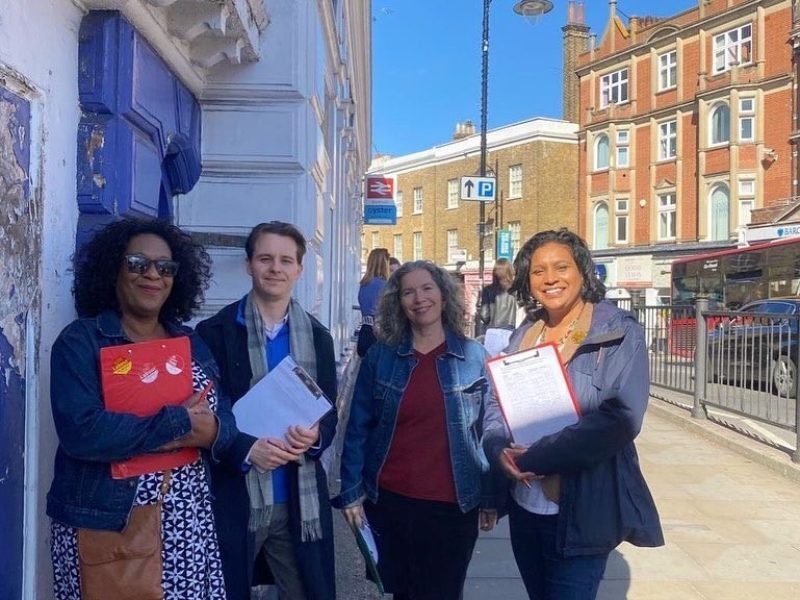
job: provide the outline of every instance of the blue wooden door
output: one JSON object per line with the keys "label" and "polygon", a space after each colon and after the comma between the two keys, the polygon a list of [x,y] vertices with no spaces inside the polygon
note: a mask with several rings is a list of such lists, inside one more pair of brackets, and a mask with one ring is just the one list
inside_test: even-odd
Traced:
{"label": "blue wooden door", "polygon": [[29,345],[35,345],[35,340],[27,339],[28,332],[38,329],[37,323],[29,324],[28,319],[38,319],[37,300],[41,229],[39,200],[32,198],[29,179],[30,167],[30,101],[4,87],[0,78],[0,228],[0,377],[0,530],[3,539],[0,545],[0,598],[20,598],[22,593],[24,498],[25,469],[24,465],[26,418],[26,362]]}
{"label": "blue wooden door", "polygon": [[83,19],[79,34],[79,98],[82,112],[77,139],[78,172],[77,177],[78,208],[80,212],[77,239],[79,245],[94,227],[123,216],[171,217],[171,199],[173,195],[187,193],[200,176],[200,106],[190,90],[177,78],[158,54],[117,11],[92,11]]}

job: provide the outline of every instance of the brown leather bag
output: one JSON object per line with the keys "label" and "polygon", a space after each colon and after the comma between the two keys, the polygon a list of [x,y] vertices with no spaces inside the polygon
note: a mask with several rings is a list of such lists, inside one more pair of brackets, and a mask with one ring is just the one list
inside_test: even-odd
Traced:
{"label": "brown leather bag", "polygon": [[128,523],[122,532],[79,528],[78,533],[78,553],[80,566],[81,600],[162,600],[164,596],[162,586],[162,560],[161,513],[163,498],[170,484],[171,472],[166,472],[160,488],[161,493],[158,503],[144,506],[133,506]]}

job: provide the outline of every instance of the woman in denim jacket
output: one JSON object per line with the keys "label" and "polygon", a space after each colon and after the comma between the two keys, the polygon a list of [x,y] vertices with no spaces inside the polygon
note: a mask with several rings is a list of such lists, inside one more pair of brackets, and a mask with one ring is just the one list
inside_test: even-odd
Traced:
{"label": "woman in denim jacket", "polygon": [[376,329],[378,341],[367,354],[356,381],[341,462],[341,494],[335,501],[351,525],[360,526],[365,513],[377,537],[380,578],[396,599],[447,600],[460,598],[479,527],[491,530],[496,518],[487,487],[488,466],[480,446],[481,424],[489,388],[485,368],[485,351],[477,342],[464,338],[464,298],[449,274],[428,261],[405,263],[388,280],[378,311]]}
{"label": "woman in denim jacket", "polygon": [[[217,370],[206,344],[188,328],[179,326],[198,308],[209,278],[209,257],[201,247],[193,243],[188,234],[164,222],[127,219],[105,226],[76,253],[74,292],[79,319],[68,325],[53,344],[51,360],[51,404],[59,443],[55,457],[54,478],[47,499],[47,513],[51,518],[51,553],[54,571],[54,588],[56,600],[81,599],[81,581],[77,536],[78,528],[123,531],[133,506],[158,503],[164,473],[159,472],[123,479],[111,478],[111,463],[155,451],[191,447],[202,448],[201,459],[172,470],[170,486],[162,501],[163,598],[225,599],[225,591],[209,493],[207,460],[218,461],[234,438],[235,426],[228,402],[215,384],[202,402],[199,391],[217,378]],[[184,406],[167,406],[151,417],[105,411],[99,372],[99,352],[103,347],[177,336],[190,336],[194,393]]]}
{"label": "woman in denim jacket", "polygon": [[657,511],[641,472],[633,440],[640,430],[648,400],[649,381],[647,352],[642,328],[632,315],[603,300],[605,288],[596,275],[588,246],[576,234],[565,229],[539,232],[526,242],[515,259],[516,278],[511,291],[534,313],[512,335],[507,353],[551,342],[557,344],[581,412],[578,422],[525,448],[512,444],[497,403],[492,400],[484,422],[484,447],[493,466],[516,482],[508,497],[511,540],[515,558],[530,598],[592,600],[596,595],[610,551],[624,540],[639,546],[661,546],[664,542]]}

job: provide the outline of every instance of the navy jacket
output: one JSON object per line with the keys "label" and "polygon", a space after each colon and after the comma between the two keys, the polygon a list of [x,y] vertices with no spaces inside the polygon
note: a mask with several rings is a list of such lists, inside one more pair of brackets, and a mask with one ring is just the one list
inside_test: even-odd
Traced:
{"label": "navy jacket", "polygon": [[[265,560],[259,559],[252,570],[247,530],[250,506],[242,465],[256,438],[239,432],[222,464],[212,467],[213,505],[219,540],[228,600],[250,600],[250,584],[274,582]],[[302,542],[296,464],[289,464],[290,502],[290,526],[294,540],[297,559],[302,574],[308,600],[328,600],[336,598],[332,514],[328,496],[327,479],[322,465],[315,459],[323,538],[313,542]],[[197,331],[208,344],[220,368],[222,388],[234,403],[249,390],[252,373],[248,356],[246,327],[239,317],[242,299],[227,306],[214,316],[198,324]],[[335,407],[337,391],[335,358],[332,337],[323,325],[310,315],[315,353],[317,372],[316,382]],[[334,409],[320,423],[320,439],[318,448],[307,451],[306,458],[318,459],[332,441],[335,433],[337,417]]]}
{"label": "navy jacket", "polygon": [[[589,332],[569,363],[567,370],[582,413],[579,422],[533,444],[517,461],[519,469],[543,475],[561,474],[561,484],[558,521],[558,546],[564,556],[588,555],[608,553],[624,540],[639,546],[661,546],[664,541],[657,510],[642,474],[633,440],[640,431],[649,397],[649,370],[643,330],[632,315],[605,301],[595,305]],[[500,451],[510,443],[498,406],[495,402],[486,413],[484,445],[488,458],[497,469]],[[512,335],[508,351],[516,351],[532,321],[527,321]]]}
{"label": "navy jacket", "polygon": [[[361,365],[354,390],[341,461],[341,493],[333,502],[339,509],[366,497],[373,502],[377,501],[379,475],[391,447],[401,400],[417,362],[409,333],[397,347],[377,342],[370,350]],[[480,444],[481,430],[486,400],[492,394],[485,367],[486,351],[477,341],[462,338],[446,329],[446,350],[437,360],[436,368],[445,403],[448,439],[457,500],[462,511],[467,512],[478,506],[494,507],[488,464]]]}
{"label": "navy jacket", "polygon": [[[47,499],[47,515],[69,526],[121,531],[125,526],[134,501],[138,478],[111,479],[110,462],[150,452],[169,442],[185,436],[192,430],[187,410],[180,406],[170,406],[149,417],[140,417],[126,413],[112,413],[104,409],[99,371],[99,348],[132,343],[123,332],[119,316],[114,311],[106,311],[95,317],[75,320],[64,329],[54,343],[51,356],[51,403],[54,422],[59,441],[55,459],[54,477]],[[191,329],[168,323],[163,323],[171,336],[189,335],[193,360],[199,363],[208,377],[214,382],[218,400],[217,415],[219,427],[216,441],[209,452],[203,453],[206,458],[216,463],[227,451],[237,431],[227,398],[218,387],[218,371],[207,346]]]}

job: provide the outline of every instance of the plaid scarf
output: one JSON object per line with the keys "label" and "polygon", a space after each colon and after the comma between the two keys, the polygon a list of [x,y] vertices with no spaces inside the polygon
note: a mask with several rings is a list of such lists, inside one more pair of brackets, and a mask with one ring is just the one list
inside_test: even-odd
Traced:
{"label": "plaid scarf", "polygon": [[[301,456],[298,465],[298,480],[302,541],[314,541],[322,538],[319,499],[316,478],[316,466],[314,461]],[[313,332],[310,318],[298,303],[292,298],[288,310],[288,320],[290,339],[290,356],[316,380],[316,356],[313,341]],[[247,327],[248,354],[252,373],[250,388],[267,374],[268,366],[266,362],[264,324],[260,313],[256,305],[251,291],[246,299],[244,315]],[[250,514],[249,529],[253,531],[269,526],[273,504],[272,473],[259,471],[253,468],[247,472],[246,481],[250,499]]]}

